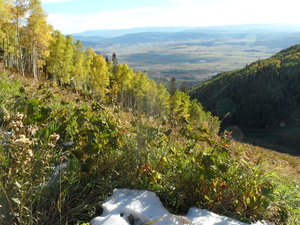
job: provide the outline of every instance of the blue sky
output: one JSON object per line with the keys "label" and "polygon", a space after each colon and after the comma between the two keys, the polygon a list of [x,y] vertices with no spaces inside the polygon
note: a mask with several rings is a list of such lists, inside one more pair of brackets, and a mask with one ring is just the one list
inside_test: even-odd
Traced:
{"label": "blue sky", "polygon": [[65,34],[81,32],[86,30],[117,29],[151,26],[189,26],[193,27],[200,26],[217,26],[231,24],[246,24],[269,23],[296,23],[300,24],[299,8],[300,4],[299,0],[284,0],[280,1],[272,0],[253,0],[249,1],[243,0],[41,0],[43,8],[49,15],[48,19],[50,24]]}

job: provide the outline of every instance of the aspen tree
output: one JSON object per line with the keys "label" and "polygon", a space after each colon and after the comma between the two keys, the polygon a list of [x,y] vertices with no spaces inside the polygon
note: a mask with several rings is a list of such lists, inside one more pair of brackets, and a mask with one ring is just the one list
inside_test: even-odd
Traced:
{"label": "aspen tree", "polygon": [[[0,39],[3,40],[4,40],[5,36],[5,27],[8,23],[9,22],[9,18],[10,12],[9,13],[8,3],[3,0],[0,0],[0,15],[1,13],[0,20]],[[4,49],[3,45],[3,41],[0,42],[2,51]]]}
{"label": "aspen tree", "polygon": [[157,84],[156,88],[155,99],[155,106],[154,115],[166,116],[169,112],[169,106],[168,102],[170,98],[170,94],[169,93],[163,84]]}
{"label": "aspen tree", "polygon": [[149,79],[145,73],[141,73],[140,71],[136,73],[136,76],[134,76],[133,87],[134,94],[135,98],[135,109],[138,110],[143,110],[145,105],[145,98],[146,94],[150,94],[149,91],[150,88]]}
{"label": "aspen tree", "polygon": [[170,108],[171,112],[176,119],[179,119],[180,117],[187,118],[189,117],[189,108],[191,103],[190,102],[190,97],[185,93],[176,90],[174,94],[171,96],[170,101]]}
{"label": "aspen tree", "polygon": [[145,105],[145,112],[149,115],[154,115],[155,113],[155,107],[157,103],[156,101],[157,99],[157,85],[155,81],[151,79],[148,79],[147,84],[148,82],[148,90],[146,90],[144,103]]}
{"label": "aspen tree", "polygon": [[86,72],[87,73],[85,78],[84,85],[84,91],[88,91],[89,88],[90,90],[89,83],[91,83],[91,71],[93,58],[94,52],[92,48],[93,47],[88,47],[85,51],[85,60],[84,64]]}
{"label": "aspen tree", "polygon": [[132,80],[134,75],[134,71],[126,64],[119,64],[121,65],[117,65],[117,66],[114,73],[112,75],[113,82],[112,86],[112,90],[116,93],[117,93],[119,103],[124,104],[125,104],[126,94],[131,88],[132,86]]}
{"label": "aspen tree", "polygon": [[12,34],[13,27],[11,22],[12,16],[11,9],[12,11],[13,6],[13,2],[10,0],[8,1],[0,0],[0,15],[1,13],[0,22],[0,44],[1,56],[4,60],[7,67],[8,65],[8,61],[9,61],[8,57],[9,51],[10,39],[11,39],[13,35]]}
{"label": "aspen tree", "polygon": [[110,75],[108,66],[103,56],[104,55],[99,55],[92,50],[92,48],[88,48],[86,52],[87,56],[87,65],[89,68],[87,78],[88,78],[87,83],[90,89],[90,91],[94,93],[99,99],[100,100],[104,100],[105,95],[108,93],[108,88],[110,79]]}
{"label": "aspen tree", "polygon": [[73,38],[74,37],[70,36],[65,37],[60,31],[56,30],[52,33],[52,39],[49,46],[50,53],[48,57],[47,58],[47,65],[48,71],[54,78],[54,79],[62,85],[64,83],[69,83],[70,79],[70,75],[72,68],[74,48],[73,42]]}
{"label": "aspen tree", "polygon": [[74,52],[73,57],[72,76],[75,82],[75,89],[77,90],[79,87],[82,88],[82,86],[85,80],[87,72],[85,67],[84,65],[85,61],[85,57],[83,45],[79,39],[75,44]]}
{"label": "aspen tree", "polygon": [[14,31],[13,38],[13,51],[10,58],[11,58],[10,61],[9,65],[14,67],[16,68],[24,74],[24,62],[23,60],[24,56],[23,47],[21,41],[21,34],[23,30],[24,32],[24,24],[26,23],[25,18],[28,11],[28,0],[14,0],[14,5],[11,10],[12,16],[12,22]]}
{"label": "aspen tree", "polygon": [[65,38],[63,34],[58,30],[54,30],[52,33],[52,38],[49,44],[49,49],[50,53],[48,57],[47,58],[47,70],[51,77],[53,76],[56,81],[60,76],[61,76],[64,62],[64,54],[65,42]]}
{"label": "aspen tree", "polygon": [[26,28],[28,40],[30,45],[29,52],[31,56],[31,62],[33,75],[35,80],[38,81],[38,74],[39,70],[45,63],[45,58],[49,53],[48,49],[49,45],[49,41],[51,38],[51,26],[47,22],[47,17],[46,13],[42,9],[40,0],[30,0],[29,7],[29,16],[27,20],[27,24]]}
{"label": "aspen tree", "polygon": [[67,35],[65,39],[64,58],[64,64],[63,66],[64,72],[61,77],[61,84],[68,83],[70,82],[70,79],[73,67],[73,60],[75,48],[74,43],[74,39],[72,35]]}

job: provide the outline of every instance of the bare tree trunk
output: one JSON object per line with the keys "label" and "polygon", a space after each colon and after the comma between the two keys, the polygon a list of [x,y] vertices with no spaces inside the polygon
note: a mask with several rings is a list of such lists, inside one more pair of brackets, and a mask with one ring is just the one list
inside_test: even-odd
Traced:
{"label": "bare tree trunk", "polygon": [[4,58],[5,64],[8,68],[9,66],[9,40],[8,27],[6,30],[6,40],[7,38],[6,49]]}
{"label": "bare tree trunk", "polygon": [[38,81],[37,61],[37,56],[36,47],[34,43],[33,42],[32,53],[32,63],[33,69],[32,67],[33,71],[34,79],[36,81]]}
{"label": "bare tree trunk", "polygon": [[20,46],[19,52],[20,58],[19,66],[18,70],[21,72],[23,77],[25,76],[25,58],[22,47]]}

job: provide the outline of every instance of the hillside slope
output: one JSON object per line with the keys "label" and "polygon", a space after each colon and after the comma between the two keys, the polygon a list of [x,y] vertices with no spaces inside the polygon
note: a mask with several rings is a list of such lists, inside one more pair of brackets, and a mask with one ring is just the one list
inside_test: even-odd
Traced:
{"label": "hillside slope", "polygon": [[[0,211],[0,224],[17,224],[17,220],[24,225],[38,221],[42,224],[81,224],[102,213],[99,203],[108,197],[116,187],[155,191],[172,213],[183,213],[192,206],[200,207],[250,223],[259,220],[269,220],[275,222],[297,221],[298,215],[296,204],[298,194],[295,185],[298,181],[297,172],[299,167],[298,158],[284,158],[285,173],[289,168],[297,175],[293,177],[295,183],[280,175],[270,174],[267,165],[278,166],[280,157],[267,155],[270,162],[262,164],[265,160],[257,154],[252,152],[252,148],[230,141],[225,137],[218,137],[212,129],[213,117],[200,113],[194,105],[189,113],[199,116],[199,123],[190,119],[190,124],[185,121],[177,120],[177,124],[160,116],[155,118],[143,113],[126,112],[115,105],[100,103],[93,95],[77,94],[48,81],[39,84],[18,75],[12,76],[10,71],[1,74],[0,85],[0,141],[4,144],[0,145],[0,203],[4,206]],[[282,191],[292,198],[283,198],[284,194],[276,195]],[[59,171],[60,176],[53,179],[56,175],[55,171]],[[283,182],[287,190],[282,190]],[[290,209],[292,216],[287,215]]]}
{"label": "hillside slope", "polygon": [[295,45],[282,51],[267,59],[257,61],[249,65],[242,69],[218,74],[217,76],[193,88],[190,93],[191,97],[197,99],[203,104],[204,108],[222,119],[226,116],[225,123],[229,124],[242,125],[249,127],[263,128],[267,126],[272,127],[277,127],[281,125],[299,125],[300,113],[299,104],[300,106],[300,45]]}

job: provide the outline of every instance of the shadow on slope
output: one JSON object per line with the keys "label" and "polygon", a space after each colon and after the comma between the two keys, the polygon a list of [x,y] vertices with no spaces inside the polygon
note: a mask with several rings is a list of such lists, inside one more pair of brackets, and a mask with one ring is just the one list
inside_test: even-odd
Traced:
{"label": "shadow on slope", "polygon": [[298,127],[277,128],[259,129],[242,127],[232,126],[230,127],[226,127],[225,130],[232,131],[232,138],[238,141],[247,143],[283,153],[286,153],[295,156],[300,156],[300,128]]}

